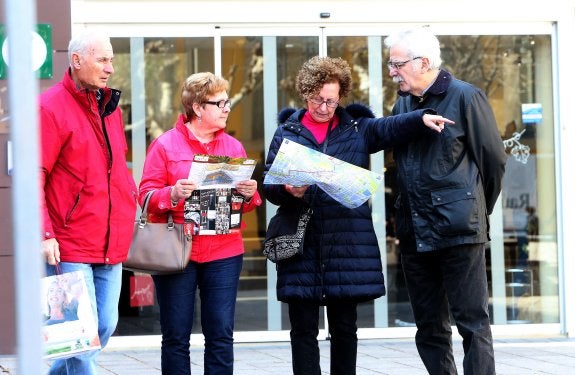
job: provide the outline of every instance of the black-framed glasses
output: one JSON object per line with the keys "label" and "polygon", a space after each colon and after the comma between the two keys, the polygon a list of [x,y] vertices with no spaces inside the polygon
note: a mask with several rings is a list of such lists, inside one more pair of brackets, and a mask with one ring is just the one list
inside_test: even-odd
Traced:
{"label": "black-framed glasses", "polygon": [[387,64],[388,69],[393,69],[398,70],[408,63],[417,59],[421,59],[422,57],[423,56],[419,56],[411,59],[399,62],[395,62],[389,61]]}
{"label": "black-framed glasses", "polygon": [[215,101],[205,101],[201,103],[203,104],[207,104],[216,105],[218,108],[223,109],[227,107],[227,108],[231,108],[231,100],[229,99],[221,99],[223,100]]}
{"label": "black-framed glasses", "polygon": [[338,106],[339,102],[331,99],[325,100],[324,100],[320,98],[310,98],[307,100],[315,105],[320,106],[324,104],[325,103],[327,107],[334,108],[335,108]]}

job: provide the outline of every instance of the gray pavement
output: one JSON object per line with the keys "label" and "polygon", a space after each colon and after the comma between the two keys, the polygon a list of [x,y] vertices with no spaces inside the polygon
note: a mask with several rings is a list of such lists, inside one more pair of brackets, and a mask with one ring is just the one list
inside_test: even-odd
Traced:
{"label": "gray pavement", "polygon": [[[534,374],[575,374],[575,339],[559,338],[505,339],[496,339],[494,343],[497,375],[515,374],[527,375]],[[427,374],[418,356],[413,339],[361,339],[358,348],[357,375],[381,374],[398,375],[404,374],[413,375],[422,375]],[[271,343],[239,343],[235,345],[235,375],[266,375],[291,374],[290,346],[288,342],[273,342]],[[98,360],[100,375],[151,375],[160,374],[160,350],[157,346],[147,348],[110,348],[103,351]],[[193,345],[191,349],[192,374],[202,374],[202,346]],[[0,374],[18,374],[15,357],[0,356]],[[321,341],[320,346],[323,374],[329,374],[329,342]],[[462,355],[461,340],[454,340],[455,353],[459,374],[463,374],[461,367]]]}

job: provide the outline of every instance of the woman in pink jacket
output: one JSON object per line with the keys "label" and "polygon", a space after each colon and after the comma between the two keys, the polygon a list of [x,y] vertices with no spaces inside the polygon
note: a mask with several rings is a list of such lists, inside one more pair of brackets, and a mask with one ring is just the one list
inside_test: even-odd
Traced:
{"label": "woman in pink jacket", "polygon": [[[233,336],[235,305],[244,249],[242,237],[240,231],[232,231],[226,234],[204,235],[193,235],[191,261],[183,273],[168,275],[155,275],[154,279],[160,310],[160,319],[162,335],[162,374],[190,374],[189,338],[192,331],[196,290],[200,291],[201,307],[201,326],[205,339],[204,374],[233,374]],[[140,185],[140,204],[149,191],[154,190],[149,202],[148,211],[149,221],[166,222],[166,213],[171,212],[175,222],[184,222],[184,202],[198,186],[188,177],[194,154],[205,154],[234,157],[246,157],[245,149],[238,140],[224,132],[231,107],[227,92],[229,85],[227,81],[210,73],[196,73],[187,78],[183,85],[181,99],[184,111],[179,117],[175,127],[154,140],[149,148]],[[255,180],[245,180],[236,185],[237,192],[244,196],[243,213],[250,211],[262,203]]]}

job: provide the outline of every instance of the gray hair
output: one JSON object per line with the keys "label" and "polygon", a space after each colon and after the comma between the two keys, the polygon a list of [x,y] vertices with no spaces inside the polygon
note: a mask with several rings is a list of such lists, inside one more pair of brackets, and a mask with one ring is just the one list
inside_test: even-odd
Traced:
{"label": "gray hair", "polygon": [[72,54],[75,53],[82,55],[88,54],[93,47],[95,43],[99,41],[103,41],[110,44],[110,38],[104,35],[100,32],[93,31],[89,30],[85,30],[75,35],[70,41],[68,47],[68,55],[69,65],[72,66]]}
{"label": "gray hair", "polygon": [[409,58],[422,57],[428,58],[431,69],[439,69],[442,62],[441,57],[440,44],[437,38],[429,29],[429,27],[420,27],[398,32],[390,35],[383,40],[387,48],[398,46],[405,48],[409,54]]}

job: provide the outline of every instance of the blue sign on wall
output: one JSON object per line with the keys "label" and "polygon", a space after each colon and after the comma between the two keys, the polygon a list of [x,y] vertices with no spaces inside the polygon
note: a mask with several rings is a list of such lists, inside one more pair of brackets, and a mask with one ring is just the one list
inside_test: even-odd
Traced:
{"label": "blue sign on wall", "polygon": [[525,124],[536,124],[542,122],[542,105],[539,103],[523,103],[522,106],[522,122]]}

